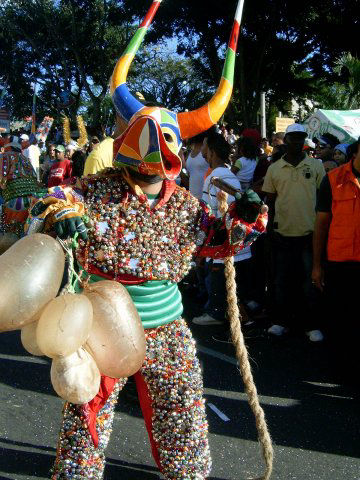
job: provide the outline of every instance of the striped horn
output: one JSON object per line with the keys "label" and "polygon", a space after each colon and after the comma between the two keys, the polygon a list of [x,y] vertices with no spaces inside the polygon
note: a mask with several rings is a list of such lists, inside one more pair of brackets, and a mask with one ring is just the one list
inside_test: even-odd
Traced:
{"label": "striped horn", "polygon": [[128,72],[133,60],[158,9],[162,0],[154,0],[147,14],[121,57],[118,61],[113,72],[110,83],[110,90],[114,106],[119,116],[128,123],[133,115],[139,111],[144,105],[136,98],[131,94],[126,84]]}
{"label": "striped horn", "polygon": [[180,129],[181,139],[187,139],[193,137],[207,130],[218,122],[225,111],[231,99],[233,88],[236,53],[244,4],[244,0],[239,0],[235,16],[234,23],[229,42],[221,79],[220,84],[216,92],[210,101],[204,106],[194,111],[179,113],[177,117]]}

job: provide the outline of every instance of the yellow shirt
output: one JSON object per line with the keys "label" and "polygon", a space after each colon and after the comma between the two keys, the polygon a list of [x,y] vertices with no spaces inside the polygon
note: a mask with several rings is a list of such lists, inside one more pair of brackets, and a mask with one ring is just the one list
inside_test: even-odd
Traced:
{"label": "yellow shirt", "polygon": [[325,170],[321,161],[306,156],[296,167],[293,166],[282,158],[270,166],[265,177],[262,191],[269,193],[276,194],[274,226],[274,230],[284,236],[304,236],[313,232],[314,228],[316,214],[315,211],[317,190],[325,174]]}
{"label": "yellow shirt", "polygon": [[111,137],[107,137],[94,148],[89,155],[86,160],[83,175],[86,176],[91,174],[95,174],[100,171],[106,168],[112,167],[113,161],[113,145],[114,141]]}

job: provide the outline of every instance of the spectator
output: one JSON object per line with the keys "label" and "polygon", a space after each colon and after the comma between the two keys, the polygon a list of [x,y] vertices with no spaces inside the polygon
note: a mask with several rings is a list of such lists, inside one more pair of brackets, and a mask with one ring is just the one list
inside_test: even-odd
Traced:
{"label": "spectator", "polygon": [[271,145],[270,147],[269,141],[267,138],[263,138],[261,143],[261,147],[263,150],[265,155],[268,157],[272,154],[273,147]]}
{"label": "spectator", "polygon": [[224,140],[227,140],[228,134],[228,132],[225,125],[221,125],[220,129],[221,131],[222,136],[226,139]]}
{"label": "spectator", "polygon": [[272,142],[271,142],[273,147],[278,146],[284,144],[284,140],[285,134],[284,132],[277,132],[272,135]]}
{"label": "spectator", "polygon": [[72,174],[74,177],[81,178],[83,175],[86,157],[85,152],[81,149],[77,149],[79,150],[74,151],[71,158],[72,162]]}
{"label": "spectator", "polygon": [[237,177],[240,182],[242,190],[245,190],[249,188],[253,180],[254,174],[255,169],[257,164],[257,157],[259,153],[259,148],[255,145],[251,138],[244,137],[240,140],[238,145],[240,156],[235,162],[232,171]]}
{"label": "spectator", "polygon": [[343,144],[338,144],[334,149],[333,158],[333,160],[339,167],[348,161],[347,154],[347,150],[349,146],[349,144],[345,143]]}
{"label": "spectator", "polygon": [[[267,199],[270,209],[269,231],[273,231],[273,245],[275,276],[275,308],[276,322],[268,329],[269,333],[279,336],[286,332],[290,324],[292,314],[298,311],[302,313],[302,320],[311,341],[320,341],[324,338],[318,327],[319,320],[315,314],[316,298],[316,291],[311,282],[312,250],[312,234],[314,229],[315,217],[316,194],[325,173],[322,163],[307,156],[303,149],[306,136],[306,132],[303,126],[297,123],[288,126],[284,140],[287,147],[287,152],[281,159],[271,165],[268,170],[264,182],[263,191],[267,193]],[[291,301],[295,298],[299,308]]]}
{"label": "spectator", "polygon": [[319,159],[324,163],[324,162],[333,160],[334,149],[339,143],[338,138],[333,135],[329,133],[325,133],[318,139],[312,138],[316,145],[315,152],[315,157]]}
{"label": "spectator", "polygon": [[234,145],[236,141],[237,138],[235,134],[234,135],[234,130],[231,128],[229,131],[229,133],[227,137],[227,141],[230,145]]}
{"label": "spectator", "polygon": [[330,160],[323,162],[323,165],[326,173],[327,173],[332,170],[338,167],[338,165],[335,161],[331,160]]}
{"label": "spectator", "polygon": [[47,150],[43,165],[42,166],[43,173],[42,174],[42,183],[45,185],[49,184],[48,183],[48,178],[51,167],[56,161],[55,149],[56,145],[52,143],[48,143]]}
{"label": "spectator", "polygon": [[78,150],[79,150],[79,146],[76,141],[72,140],[65,146],[65,157],[72,161],[73,154]]}
{"label": "spectator", "polygon": [[271,163],[274,163],[279,160],[286,154],[287,150],[287,146],[284,144],[280,144],[273,147],[273,151],[271,157]]}
{"label": "spectator", "polygon": [[203,188],[205,175],[209,167],[209,165],[206,160],[203,156],[201,151],[203,146],[204,138],[206,138],[207,132],[196,136],[189,140],[190,150],[189,156],[186,161],[186,169],[188,173],[189,177],[189,190],[192,194],[192,195],[201,200],[203,193]]}
{"label": "spectator", "polygon": [[93,136],[90,141],[87,148],[87,155],[89,155],[93,150],[97,148],[100,143],[100,141],[98,137],[97,136]]}
{"label": "spectator", "polygon": [[[327,321],[331,342],[334,346],[334,356],[335,363],[346,371],[351,370],[350,376],[358,379],[358,353],[360,337],[360,324],[358,318],[358,285],[360,274],[360,140],[355,144],[357,148],[355,158],[327,174],[321,183],[317,205],[317,213],[314,236],[314,255],[312,277],[314,283],[320,290],[324,289],[327,308]],[[353,368],[357,369],[355,375]]]}
{"label": "spectator", "polygon": [[[211,178],[217,177],[226,182],[237,189],[241,188],[239,180],[237,178],[226,165],[230,152],[230,146],[221,135],[217,134],[207,137],[207,151],[206,156],[212,170],[211,174],[205,180],[204,187],[203,200],[210,205],[213,213],[216,217],[220,217],[217,195],[219,189],[211,184]],[[224,260],[207,260],[206,267],[207,273],[206,284],[208,292],[208,301],[205,307],[205,313],[202,315],[193,319],[193,323],[199,325],[220,325],[224,323],[226,314],[226,293]],[[251,282],[249,277],[251,273],[251,251],[249,246],[234,257],[235,266],[237,273],[239,296],[245,303],[249,298],[249,287]],[[228,204],[235,200],[233,196],[228,196]]]}
{"label": "spectator", "polygon": [[65,157],[65,147],[62,145],[56,145],[55,150],[56,162],[51,166],[49,174],[48,184],[48,188],[63,184],[66,179],[72,176],[72,168],[71,161]]}

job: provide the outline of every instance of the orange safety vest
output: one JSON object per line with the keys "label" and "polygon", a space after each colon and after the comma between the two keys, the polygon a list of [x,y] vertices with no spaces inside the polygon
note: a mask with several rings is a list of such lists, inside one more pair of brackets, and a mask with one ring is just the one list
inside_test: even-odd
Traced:
{"label": "orange safety vest", "polygon": [[360,261],[360,185],[352,170],[352,162],[350,161],[342,166],[331,171],[328,174],[332,192],[332,218],[329,231],[327,249],[327,256],[329,261],[341,262],[354,261]]}

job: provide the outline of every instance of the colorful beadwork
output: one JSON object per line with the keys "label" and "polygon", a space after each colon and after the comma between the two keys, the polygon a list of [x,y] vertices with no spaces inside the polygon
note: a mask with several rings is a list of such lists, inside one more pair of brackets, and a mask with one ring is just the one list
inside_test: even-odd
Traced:
{"label": "colorful beadwork", "polygon": [[[152,434],[159,456],[162,473],[165,479],[172,480],[182,479],[191,480],[204,480],[210,472],[211,462],[207,437],[208,425],[206,420],[201,370],[196,354],[195,344],[190,331],[182,318],[168,325],[146,331],[147,353],[145,361],[140,373],[144,379],[150,395],[152,411]],[[65,403],[63,421],[52,480],[77,479],[102,480],[105,463],[104,451],[109,441],[115,406],[119,392],[126,383],[126,379],[121,379],[116,386],[97,418],[97,430],[99,437],[99,445],[96,449],[87,428],[86,407]]]}
{"label": "colorful beadwork", "polygon": [[77,257],[82,265],[88,260],[85,271],[89,264],[106,274],[115,276],[129,274],[144,280],[170,280],[177,283],[188,273],[193,254],[196,248],[195,240],[200,228],[198,226],[201,209],[198,201],[183,189],[177,189],[166,204],[158,208],[151,208],[149,203],[130,191],[129,186],[120,176],[114,177],[102,177],[89,182],[85,196],[86,213],[92,220],[89,231],[89,242],[78,249]]}

